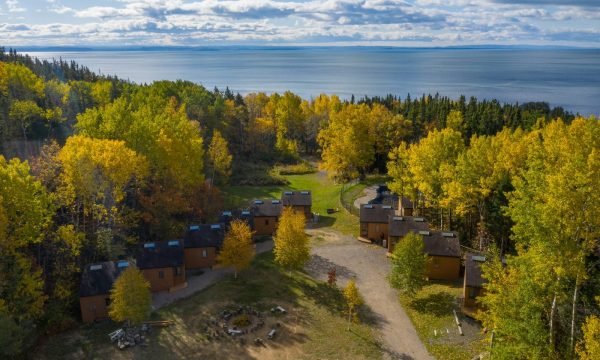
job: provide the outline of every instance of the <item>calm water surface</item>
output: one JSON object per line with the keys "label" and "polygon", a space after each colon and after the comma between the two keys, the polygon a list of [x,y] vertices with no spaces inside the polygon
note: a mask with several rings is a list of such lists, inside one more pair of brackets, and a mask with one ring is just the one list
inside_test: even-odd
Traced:
{"label": "calm water surface", "polygon": [[507,102],[547,101],[553,106],[562,106],[569,110],[587,115],[600,113],[600,50],[566,49],[411,49],[389,48],[276,48],[270,49],[219,48],[213,49],[118,51],[97,51],[27,52],[32,55],[47,59],[60,58],[77,61],[93,70],[142,83],[165,79],[170,80],[183,79],[200,83],[210,89],[216,86],[223,89],[227,86],[234,91],[244,94],[257,91],[274,92],[292,91],[307,99],[322,93],[337,94],[345,98],[352,96],[396,94],[403,98],[409,93],[414,97],[426,93],[437,93],[455,98],[462,94]]}

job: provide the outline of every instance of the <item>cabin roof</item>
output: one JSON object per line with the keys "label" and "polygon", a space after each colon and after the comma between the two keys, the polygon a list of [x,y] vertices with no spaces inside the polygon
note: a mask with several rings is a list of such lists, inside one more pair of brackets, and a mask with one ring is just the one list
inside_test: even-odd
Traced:
{"label": "cabin roof", "polygon": [[252,217],[253,218],[251,210],[245,210],[235,209],[237,210],[226,211],[222,211],[219,217],[219,223],[223,223],[227,229],[231,222],[237,219],[245,221],[252,227],[253,225]]}
{"label": "cabin roof", "polygon": [[272,199],[267,200],[254,200],[251,204],[251,212],[254,217],[280,217],[283,207],[283,206],[280,200]]}
{"label": "cabin roof", "polygon": [[138,250],[137,259],[137,264],[138,268],[143,269],[174,267],[180,266],[184,264],[183,245],[183,240],[166,240],[164,241],[148,242],[140,245]]}
{"label": "cabin roof", "polygon": [[[418,232],[422,235],[424,243],[424,249],[427,254],[431,256],[435,256],[456,257],[461,258],[460,244],[457,232],[426,231]],[[425,236],[424,232],[428,232],[430,234]]]}
{"label": "cabin roof", "polygon": [[[131,266],[128,261],[106,261],[106,262],[87,264],[83,270],[81,276],[81,280],[79,293],[80,297],[85,297],[109,294],[114,282],[123,271],[129,266]],[[122,266],[126,264],[128,266]]]}
{"label": "cabin roof", "polygon": [[283,191],[281,198],[283,206],[312,206],[312,195],[310,191],[306,190],[302,190],[300,191]]}
{"label": "cabin roof", "polygon": [[360,222],[369,223],[389,223],[389,217],[394,214],[394,210],[392,206],[381,204],[361,204],[360,211]]}
{"label": "cabin roof", "polygon": [[191,225],[186,232],[184,239],[184,248],[204,248],[211,247],[220,248],[224,240],[225,232],[225,224],[203,224],[201,225]]}
{"label": "cabin roof", "polygon": [[429,229],[429,225],[424,218],[409,216],[390,216],[389,227],[389,236],[394,237],[403,237],[407,235],[410,231],[417,233],[420,231]]}
{"label": "cabin roof", "polygon": [[484,256],[473,254],[467,254],[465,262],[465,286],[472,287],[481,287],[487,282],[482,276],[481,264],[483,264],[486,258]]}

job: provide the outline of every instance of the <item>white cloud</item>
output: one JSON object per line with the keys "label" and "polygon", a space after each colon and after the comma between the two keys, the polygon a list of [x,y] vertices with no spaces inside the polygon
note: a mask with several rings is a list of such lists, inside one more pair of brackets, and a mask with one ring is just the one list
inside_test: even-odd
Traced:
{"label": "white cloud", "polygon": [[18,0],[7,0],[5,1],[8,11],[8,12],[15,13],[20,12],[24,12],[27,10],[26,9],[20,6]]}

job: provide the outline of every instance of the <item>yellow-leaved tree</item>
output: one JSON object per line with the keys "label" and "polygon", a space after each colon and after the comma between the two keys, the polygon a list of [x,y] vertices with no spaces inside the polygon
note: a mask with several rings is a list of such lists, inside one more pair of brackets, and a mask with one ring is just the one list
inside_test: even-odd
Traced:
{"label": "yellow-leaved tree", "polygon": [[136,324],[141,322],[148,317],[151,307],[151,300],[150,285],[141,272],[135,267],[129,267],[124,271],[114,283],[110,296],[111,304],[109,308],[109,316],[115,321],[121,322],[125,321]]}
{"label": "yellow-leaved tree", "polygon": [[252,232],[248,224],[242,220],[237,219],[230,223],[230,228],[226,234],[222,248],[218,256],[218,262],[225,266],[232,266],[235,270],[234,277],[237,278],[238,272],[248,267],[255,255],[255,251],[252,241]]}
{"label": "yellow-leaved tree", "polygon": [[[577,353],[581,360],[592,360],[600,358],[600,317],[596,315],[591,315],[586,318],[586,322],[582,325],[583,339],[577,344]],[[596,301],[600,304],[600,296],[596,297]]]}
{"label": "yellow-leaved tree", "polygon": [[229,151],[228,144],[219,131],[215,130],[210,143],[207,154],[208,156],[212,174],[211,179],[211,184],[215,183],[215,177],[217,174],[220,178],[221,182],[226,183],[231,173],[232,156]]}
{"label": "yellow-leaved tree", "polygon": [[293,269],[300,269],[308,260],[310,256],[310,249],[309,240],[304,230],[305,224],[305,216],[301,213],[295,213],[291,207],[285,207],[282,213],[274,239],[274,247],[275,261],[281,266],[291,271]]}
{"label": "yellow-leaved tree", "polygon": [[345,298],[348,309],[348,326],[347,330],[350,331],[350,324],[353,317],[358,321],[357,312],[357,308],[363,304],[364,302],[354,279],[350,279],[347,284],[343,291],[344,298]]}

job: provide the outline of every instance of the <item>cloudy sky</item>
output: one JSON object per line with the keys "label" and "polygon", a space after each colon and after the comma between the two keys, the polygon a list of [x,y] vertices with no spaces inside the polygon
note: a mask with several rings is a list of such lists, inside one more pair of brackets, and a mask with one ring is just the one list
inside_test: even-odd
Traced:
{"label": "cloudy sky", "polygon": [[191,46],[249,44],[261,45],[308,44],[434,46],[489,44],[571,45],[575,46],[600,47],[600,0],[322,0],[240,0],[0,0],[0,45],[13,46],[36,45],[185,45]]}

